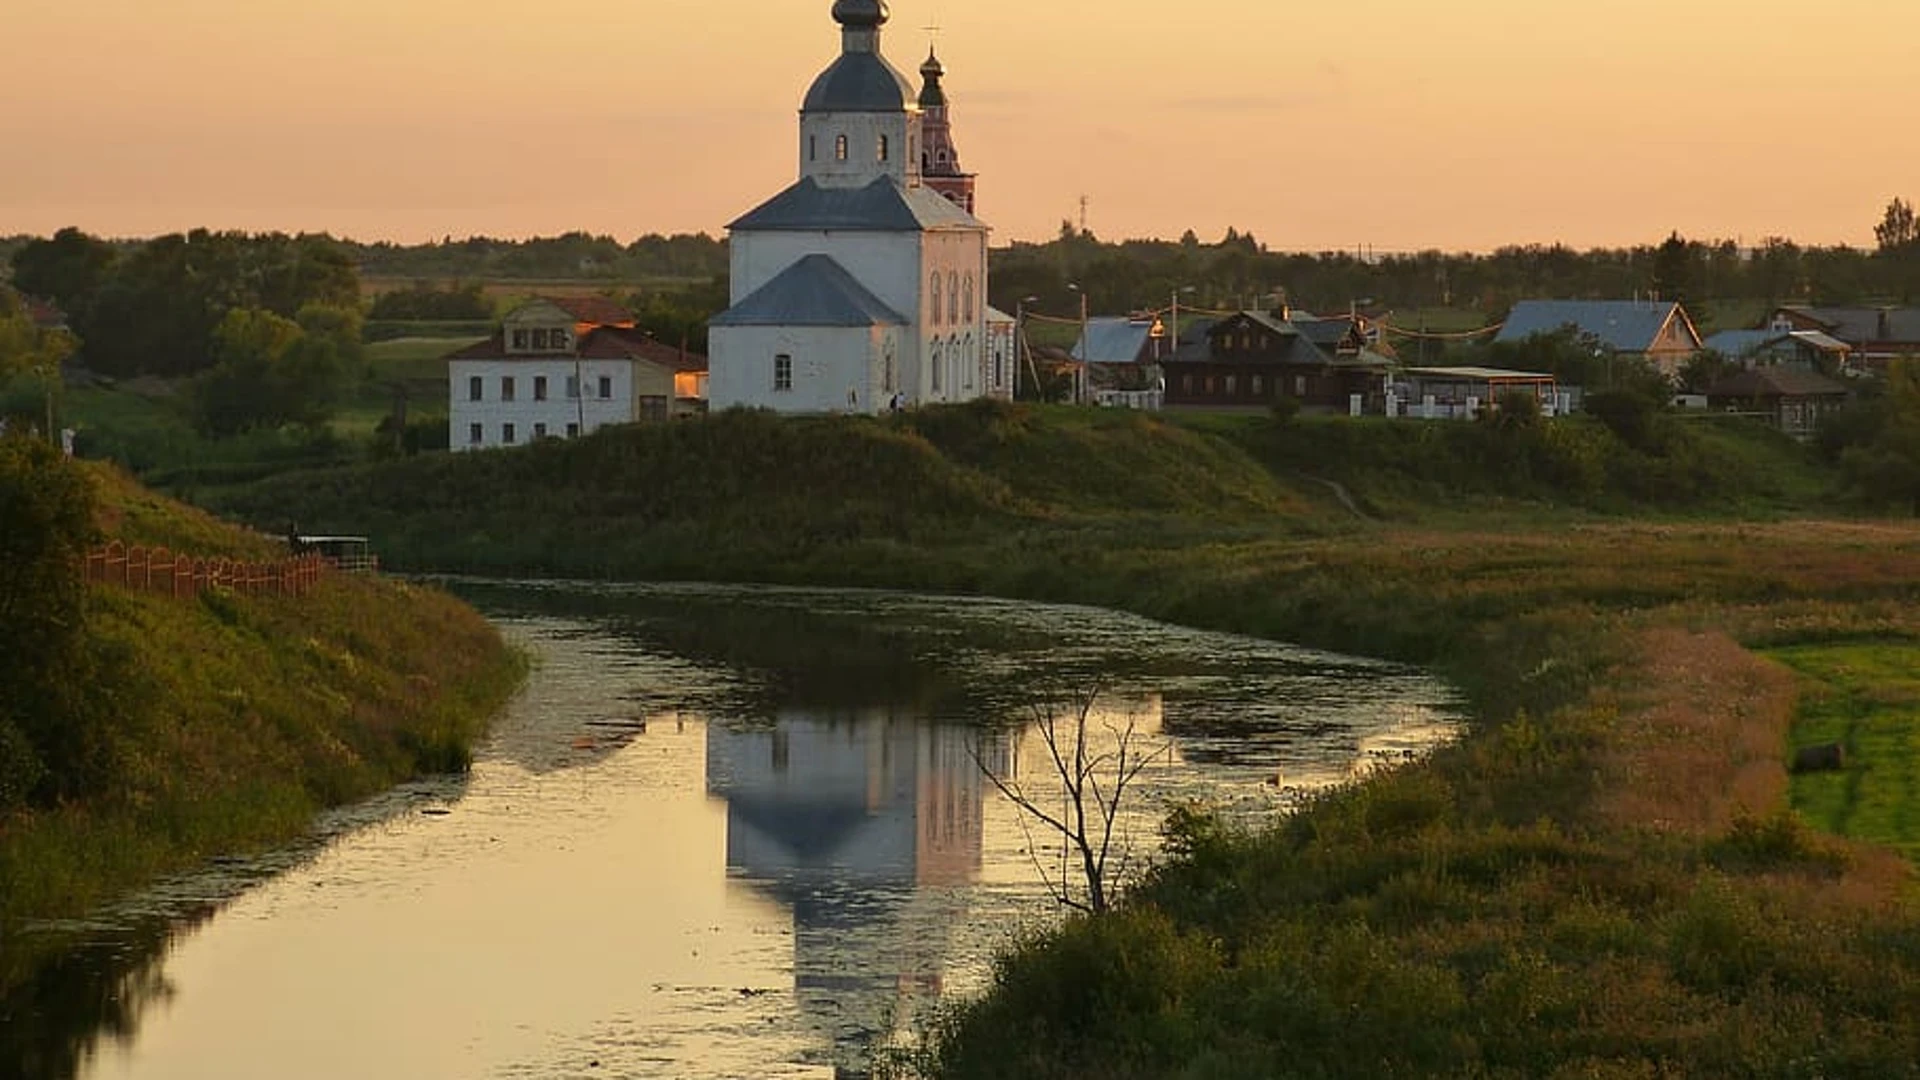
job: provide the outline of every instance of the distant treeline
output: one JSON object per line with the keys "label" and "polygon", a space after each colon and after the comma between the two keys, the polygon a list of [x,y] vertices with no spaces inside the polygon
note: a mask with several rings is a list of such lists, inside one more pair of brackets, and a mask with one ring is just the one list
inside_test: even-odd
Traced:
{"label": "distant treeline", "polygon": [[481,237],[408,245],[338,241],[340,247],[367,277],[423,280],[499,281],[504,280],[596,280],[632,282],[656,278],[709,279],[729,272],[726,242],[703,234],[647,235],[624,245],[610,237],[574,232],[555,237],[516,241]]}

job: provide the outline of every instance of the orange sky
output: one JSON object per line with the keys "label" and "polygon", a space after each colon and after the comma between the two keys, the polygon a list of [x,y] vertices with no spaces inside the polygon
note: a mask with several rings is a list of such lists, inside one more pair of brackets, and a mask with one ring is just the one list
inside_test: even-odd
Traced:
{"label": "orange sky", "polygon": [[[1048,237],[1087,195],[1092,229],[1105,238],[1250,230],[1275,249],[1484,249],[1506,243],[1636,244],[1682,234],[1865,244],[1890,197],[1920,197],[1920,145],[1912,123],[1920,5],[1903,0],[1350,0],[1316,4],[1245,0],[1192,4],[1138,0],[897,0],[886,51],[904,70],[916,67],[937,19],[964,164],[980,173],[980,208],[1001,241]],[[839,48],[826,0],[51,0],[9,0],[0,86],[0,233],[46,233],[69,223],[109,235],[143,235],[195,226],[296,230],[414,241],[442,236],[714,231],[792,179],[795,114],[806,85]]]}

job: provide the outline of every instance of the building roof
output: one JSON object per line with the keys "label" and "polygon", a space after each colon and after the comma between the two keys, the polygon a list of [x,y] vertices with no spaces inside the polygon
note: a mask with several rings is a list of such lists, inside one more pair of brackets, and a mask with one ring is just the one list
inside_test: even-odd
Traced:
{"label": "building roof", "polygon": [[1803,330],[1784,333],[1772,330],[1731,330],[1715,334],[1705,342],[1705,347],[1729,357],[1747,357],[1765,351],[1778,344],[1791,341],[1820,352],[1843,354],[1852,351],[1852,346],[1822,331]]}
{"label": "building roof", "polygon": [[531,362],[578,359],[591,360],[637,360],[649,362],[679,372],[698,372],[708,370],[707,357],[659,342],[638,329],[602,326],[593,329],[579,339],[574,352],[537,354],[509,352],[506,348],[503,331],[497,331],[488,338],[457,350],[446,357],[448,361],[492,361]]}
{"label": "building roof", "polygon": [[1345,316],[1327,318],[1305,316],[1292,319],[1290,324],[1306,339],[1323,348],[1335,348],[1352,338],[1364,340],[1354,319]]}
{"label": "building roof", "polygon": [[1073,360],[1104,364],[1130,364],[1139,362],[1146,349],[1152,327],[1151,322],[1139,322],[1126,317],[1099,317],[1088,319],[1082,340],[1077,341],[1070,354]]}
{"label": "building roof", "polygon": [[1846,386],[1813,371],[1787,366],[1771,366],[1735,373],[1720,380],[1707,390],[1707,398],[1831,397],[1846,396],[1850,391]]}
{"label": "building roof", "polygon": [[907,326],[910,320],[897,313],[865,287],[839,263],[826,255],[812,254],[801,259],[733,306],[710,320],[711,327],[776,326],[843,327],[868,327],[878,325]]}
{"label": "building roof", "polygon": [[633,326],[636,321],[635,316],[621,305],[607,297],[596,295],[582,296],[541,296],[536,299],[557,306],[579,322],[602,326]]}
{"label": "building roof", "polygon": [[1787,305],[1782,310],[1793,313],[1822,326],[1833,336],[1856,346],[1868,342],[1889,342],[1920,343],[1920,308],[1829,307],[1805,305]]}
{"label": "building roof", "polygon": [[944,74],[944,69],[935,52],[934,48],[930,45],[927,59],[919,69],[923,79],[923,86],[917,101],[922,110],[945,107],[949,104],[940,80]]}
{"label": "building roof", "polygon": [[845,52],[817,78],[808,91],[802,108],[806,112],[897,113],[906,111],[908,102],[915,100],[915,93],[906,77],[877,52]]}
{"label": "building roof", "polygon": [[953,228],[986,230],[986,225],[947,199],[925,187],[906,187],[892,177],[882,177],[861,188],[825,188],[808,176],[728,225],[732,231],[804,231],[829,230],[906,232]]}
{"label": "building roof", "polygon": [[1525,300],[1515,304],[1496,342],[1518,342],[1537,335],[1556,333],[1570,326],[1597,339],[1614,352],[1640,353],[1650,351],[1662,331],[1673,318],[1685,316],[1677,303],[1666,301],[1591,301]]}
{"label": "building roof", "polygon": [[1017,321],[1015,317],[989,305],[985,310],[985,317],[984,321],[990,325],[997,324],[1012,324]]}
{"label": "building roof", "polygon": [[1530,381],[1554,380],[1555,376],[1550,373],[1532,372],[1469,366],[1451,367],[1415,367],[1403,369],[1403,375],[1427,378],[1478,381],[1505,381],[1509,380]]}

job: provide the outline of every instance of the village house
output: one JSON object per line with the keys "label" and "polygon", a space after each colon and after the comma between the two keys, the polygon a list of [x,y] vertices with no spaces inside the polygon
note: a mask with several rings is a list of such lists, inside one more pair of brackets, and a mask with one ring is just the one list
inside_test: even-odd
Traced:
{"label": "village house", "polygon": [[1895,358],[1920,356],[1920,308],[1866,307],[1842,307],[1790,305],[1775,309],[1768,321],[1768,329],[1775,333],[1790,333],[1798,331],[1817,331],[1845,343],[1850,349],[1854,365],[1869,370],[1884,370],[1887,362]]}
{"label": "village house", "polygon": [[1669,377],[1677,376],[1686,362],[1703,349],[1702,339],[1691,319],[1678,303],[1663,301],[1524,300],[1514,306],[1495,341],[1499,343],[1520,343],[1537,336],[1554,334],[1570,329],[1597,342],[1597,346],[1616,356],[1643,359]]}
{"label": "village house", "polygon": [[602,297],[539,298],[512,311],[492,337],[449,355],[449,446],[457,451],[514,446],[546,438],[574,438],[608,425],[663,421],[705,411],[707,359],[685,349],[660,343],[637,329],[633,315],[617,304]]}
{"label": "village house", "polygon": [[1184,343],[1166,366],[1166,402],[1169,407],[1229,409],[1268,408],[1282,398],[1292,398],[1309,409],[1350,413],[1358,410],[1378,414],[1384,407],[1384,390],[1391,359],[1369,348],[1364,329],[1353,319],[1288,318],[1288,314],[1245,311],[1223,318],[1204,329],[1205,351],[1197,351]]}
{"label": "village house", "polygon": [[1707,392],[1708,406],[1714,410],[1761,415],[1785,433],[1804,439],[1812,435],[1823,417],[1846,406],[1850,393],[1847,387],[1815,371],[1792,366],[1769,366],[1735,373],[1716,382]]}
{"label": "village house", "polygon": [[1553,374],[1478,367],[1411,367],[1397,372],[1387,385],[1384,410],[1387,416],[1434,420],[1471,420],[1498,406],[1501,399],[1515,393],[1534,396],[1544,417],[1567,415],[1579,408],[1580,389],[1560,387]]}
{"label": "village house", "polygon": [[1830,374],[1852,369],[1852,347],[1823,331],[1815,330],[1782,331],[1767,329],[1723,331],[1707,339],[1704,345],[1707,349],[1747,367],[1789,364]]}

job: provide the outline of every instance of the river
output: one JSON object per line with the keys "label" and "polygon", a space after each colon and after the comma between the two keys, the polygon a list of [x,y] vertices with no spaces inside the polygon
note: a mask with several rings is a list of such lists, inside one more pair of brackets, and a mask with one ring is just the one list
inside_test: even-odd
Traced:
{"label": "river", "polygon": [[309,842],[170,882],[68,933],[76,943],[5,1007],[0,1070],[36,1078],[828,1077],[863,1064],[871,1047],[909,1045],[929,1006],[983,989],[994,953],[1059,916],[1051,894],[1065,880],[1059,842],[999,791],[988,770],[1044,808],[1059,806],[1059,785],[1035,722],[1084,705],[1103,747],[1125,734],[1152,759],[1123,804],[1113,866],[1133,874],[1154,855],[1157,824],[1172,803],[1195,800],[1254,821],[1371,766],[1411,758],[1454,734],[1458,706],[1447,686],[1415,670],[1081,608],[854,591],[455,582],[537,661],[528,686],[498,721],[468,777],[422,782],[324,818]]}

